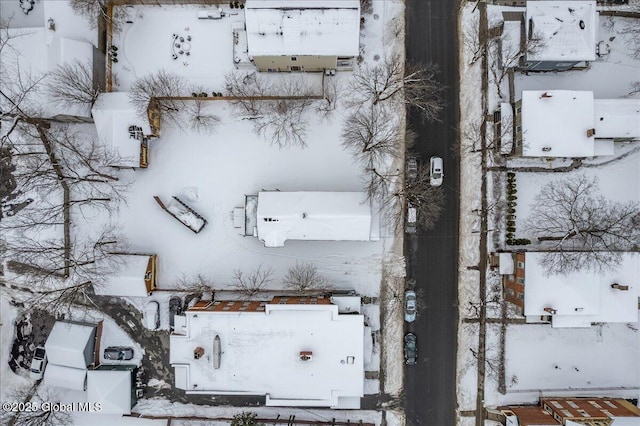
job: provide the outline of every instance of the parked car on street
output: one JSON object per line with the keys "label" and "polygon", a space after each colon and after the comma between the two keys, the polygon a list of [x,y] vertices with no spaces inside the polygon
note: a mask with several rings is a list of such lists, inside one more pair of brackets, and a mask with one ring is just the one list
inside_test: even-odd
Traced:
{"label": "parked car on street", "polygon": [[133,358],[134,352],[133,348],[130,347],[113,346],[107,347],[104,351],[104,358],[108,360],[130,360]]}
{"label": "parked car on street", "polygon": [[430,158],[430,182],[431,186],[438,186],[442,185],[444,176],[443,171],[443,163],[442,158],[434,156]]}
{"label": "parked car on street", "polygon": [[404,348],[405,364],[409,365],[413,365],[417,364],[417,336],[413,333],[407,333],[404,338]]}
{"label": "parked car on street", "polygon": [[149,301],[145,309],[144,315],[145,323],[146,327],[151,330],[155,330],[158,329],[160,325],[159,306],[158,302],[154,301]]}
{"label": "parked car on street", "polygon": [[415,207],[410,204],[408,204],[407,214],[406,227],[405,229],[407,233],[416,233],[417,229],[417,210]]}
{"label": "parked car on street", "polygon": [[48,362],[46,352],[44,347],[40,346],[35,349],[33,358],[31,363],[30,370],[30,376],[32,379],[39,380],[43,378],[44,371]]}
{"label": "parked car on street", "polygon": [[178,297],[171,297],[169,301],[170,324],[170,326],[173,330],[175,318],[175,315],[179,315],[182,314],[183,309],[182,308],[182,302],[180,298]]}
{"label": "parked car on street", "polygon": [[418,174],[418,165],[417,158],[415,157],[410,157],[407,159],[406,168],[406,178],[409,180],[413,180],[417,178]]}
{"label": "parked car on street", "polygon": [[417,300],[415,291],[410,290],[405,292],[405,297],[404,314],[406,322],[411,322],[415,321],[416,317],[417,309]]}

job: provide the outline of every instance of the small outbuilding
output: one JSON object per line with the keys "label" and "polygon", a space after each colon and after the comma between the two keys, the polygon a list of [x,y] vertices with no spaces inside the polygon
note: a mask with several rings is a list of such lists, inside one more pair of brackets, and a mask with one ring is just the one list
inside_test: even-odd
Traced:
{"label": "small outbuilding", "polygon": [[98,364],[96,355],[99,351],[99,337],[101,333],[102,323],[94,324],[66,321],[56,321],[45,345],[48,361],[48,365],[45,371],[44,380],[46,384],[54,386],[77,390],[84,390],[86,386],[87,367]]}
{"label": "small outbuilding", "polygon": [[109,259],[110,263],[114,261],[115,269],[105,278],[104,282],[98,283],[94,283],[94,289],[95,293],[101,295],[118,296],[145,297],[151,294],[156,287],[157,255],[137,254],[120,254],[111,256],[115,259]]}
{"label": "small outbuilding", "polygon": [[94,370],[89,370],[87,378],[87,401],[93,406],[97,403],[101,403],[101,408],[100,413],[107,414],[118,414],[122,415],[131,413],[131,409],[136,403],[135,381],[134,377],[136,365],[102,365]]}

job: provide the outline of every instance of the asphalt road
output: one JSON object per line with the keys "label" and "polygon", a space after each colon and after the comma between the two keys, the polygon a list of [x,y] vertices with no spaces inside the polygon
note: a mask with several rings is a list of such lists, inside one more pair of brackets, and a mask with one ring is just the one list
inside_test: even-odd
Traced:
{"label": "asphalt road", "polygon": [[439,67],[441,80],[446,89],[444,95],[447,105],[439,123],[422,123],[416,115],[410,115],[409,122],[418,133],[418,140],[414,149],[420,155],[422,167],[428,167],[429,158],[434,155],[442,157],[444,162],[444,188],[446,195],[445,212],[432,230],[407,237],[408,275],[415,278],[419,304],[419,314],[417,320],[406,327],[407,331],[412,331],[417,334],[419,358],[417,365],[407,367],[405,377],[405,407],[408,425],[455,426],[456,393],[457,299],[459,180],[459,161],[452,148],[455,144],[458,115],[458,93],[457,40],[456,17],[459,3],[454,0],[406,0],[407,35],[406,40],[407,59],[412,62],[433,63]]}

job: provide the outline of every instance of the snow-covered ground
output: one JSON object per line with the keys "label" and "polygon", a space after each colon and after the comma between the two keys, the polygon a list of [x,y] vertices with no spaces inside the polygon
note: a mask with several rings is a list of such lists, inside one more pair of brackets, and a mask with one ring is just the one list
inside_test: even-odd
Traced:
{"label": "snow-covered ground", "polygon": [[[638,323],[597,325],[587,329],[553,329],[548,325],[508,325],[506,337],[506,394],[498,393],[498,377],[487,364],[484,399],[486,406],[535,402],[542,392],[571,395],[599,395],[639,398],[640,338]],[[475,316],[469,304],[478,300],[478,273],[465,268],[477,263],[478,251],[477,219],[471,210],[479,208],[479,192],[481,172],[478,165],[479,154],[471,154],[463,148],[471,143],[471,137],[477,133],[474,128],[482,119],[480,84],[481,78],[480,61],[471,64],[472,43],[462,41],[470,34],[461,30],[460,90],[462,141],[461,197],[459,306],[461,319]],[[519,99],[522,90],[564,89],[593,91],[596,98],[622,98],[631,91],[631,82],[637,80],[640,62],[629,57],[625,40],[614,32],[621,20],[600,17],[598,39],[610,44],[611,53],[591,64],[589,70],[551,73],[515,74],[515,100]],[[570,173],[517,173],[518,202],[516,216],[519,224],[527,215],[534,197],[544,183],[579,173],[597,177],[602,194],[615,201],[640,200],[640,173],[637,166],[640,157],[631,145],[615,147],[620,159],[611,161],[589,160],[578,170]],[[476,351],[478,343],[478,324],[460,323],[458,345],[458,402],[460,411],[476,409],[477,363],[471,349]],[[490,113],[500,102],[509,101],[509,89],[506,77],[500,87],[503,98],[498,97],[497,88],[490,74],[487,101]],[[495,325],[487,325],[487,358],[491,364],[498,360],[500,328]],[[477,24],[477,13],[473,14],[471,5],[461,9],[460,29]],[[488,20],[493,28],[502,18],[501,11],[522,9],[488,5]],[[550,167],[549,163],[539,160],[516,160],[509,160],[509,165]],[[472,417],[459,417],[458,425],[474,424]],[[553,161],[553,166],[567,166],[569,161]],[[488,306],[491,317],[499,316],[498,310]],[[489,235],[489,251],[497,247]],[[495,282],[492,278],[487,284],[488,293]],[[618,365],[610,365],[612,359],[620,360]],[[490,228],[499,228],[500,224],[493,224]],[[494,195],[490,188],[487,194]]]}
{"label": "snow-covered ground", "polygon": [[[157,274],[159,289],[175,289],[194,280],[198,274],[216,289],[228,288],[235,270],[249,271],[261,265],[273,268],[273,280],[267,289],[282,289],[281,280],[287,269],[298,261],[312,262],[333,289],[353,289],[365,296],[378,296],[382,285],[388,279],[403,286],[404,269],[401,239],[397,240],[394,230],[382,229],[380,241],[348,242],[287,241],[283,248],[268,248],[255,237],[240,235],[241,229],[234,228],[231,213],[234,208],[244,206],[244,196],[264,190],[301,191],[362,191],[361,170],[340,144],[340,132],[347,109],[341,104],[329,121],[310,111],[307,117],[311,123],[305,148],[279,149],[254,132],[250,120],[242,120],[227,102],[211,102],[206,106],[222,119],[215,133],[206,136],[182,129],[163,126],[161,137],[150,142],[149,169],[120,172],[120,179],[130,184],[125,203],[106,217],[87,208],[75,217],[74,235],[90,234],[98,224],[107,220],[119,223],[119,230],[127,237],[130,252],[158,253],[159,265]],[[161,68],[184,76],[189,83],[201,84],[209,91],[224,92],[224,75],[233,68],[231,24],[242,21],[242,12],[222,5],[228,16],[220,20],[197,20],[197,13],[203,6],[134,6],[128,13],[134,20],[111,40],[117,48],[118,61],[112,63],[114,90],[127,90],[135,79]],[[361,33],[361,52],[364,63],[373,63],[390,54],[403,52],[404,9],[401,0],[373,1],[373,13],[365,15],[366,23]],[[393,321],[381,317],[380,305],[366,305],[363,312],[372,331],[379,334],[382,323],[391,337],[386,339],[386,355],[381,353],[379,338],[371,348],[373,356],[365,366],[366,371],[377,371],[385,363],[385,393],[398,394],[402,388],[403,367],[401,353],[402,319],[397,310],[392,310]],[[150,415],[228,417],[242,410],[238,409],[172,404],[165,400],[140,401],[134,411]],[[154,194],[167,201],[173,195],[178,196],[209,221],[201,233],[195,234],[164,212],[153,199]],[[32,382],[9,373],[6,362],[13,332],[12,321],[17,313],[2,296],[2,388],[30,386]],[[286,410],[286,415],[295,414],[297,419],[360,419],[380,424],[381,413],[356,411],[345,412]],[[138,364],[145,351],[106,318],[101,347],[118,345],[135,347],[134,362]],[[130,302],[141,310],[151,299],[161,305],[161,329],[168,329],[168,299],[172,293],[160,291],[145,299],[130,298]],[[75,424],[114,424],[114,418],[74,413]],[[172,60],[172,41],[175,34],[189,41],[189,54]],[[62,402],[81,402],[87,400],[84,393],[56,391]],[[95,43],[97,33],[84,25],[76,25],[74,30],[87,33],[79,38]],[[365,380],[365,394],[375,394],[381,389],[381,380]],[[404,424],[402,413],[388,412],[387,424]],[[271,418],[285,411],[262,408],[253,410]],[[63,28],[71,27],[71,17],[63,15],[55,21]],[[334,78],[345,84],[351,73],[339,73]],[[301,75],[316,83],[321,79],[317,75]]]}

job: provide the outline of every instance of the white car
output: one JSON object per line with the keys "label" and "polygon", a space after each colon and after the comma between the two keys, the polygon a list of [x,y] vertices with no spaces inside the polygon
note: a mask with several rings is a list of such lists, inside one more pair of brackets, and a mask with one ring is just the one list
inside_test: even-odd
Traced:
{"label": "white car", "polygon": [[158,302],[154,301],[150,301],[146,306],[144,314],[144,319],[146,327],[151,330],[155,330],[159,328],[160,325],[159,306]]}
{"label": "white car", "polygon": [[416,293],[411,290],[405,292],[405,304],[404,311],[405,321],[409,323],[415,321],[416,317],[417,309],[417,302]]}
{"label": "white car", "polygon": [[32,379],[39,380],[43,378],[44,371],[46,367],[47,363],[47,358],[45,348],[40,346],[35,349],[34,355],[31,363],[30,370],[30,376]]}
{"label": "white car", "polygon": [[434,156],[430,158],[430,182],[431,186],[438,186],[442,185],[444,176],[443,171],[443,163],[442,158]]}

